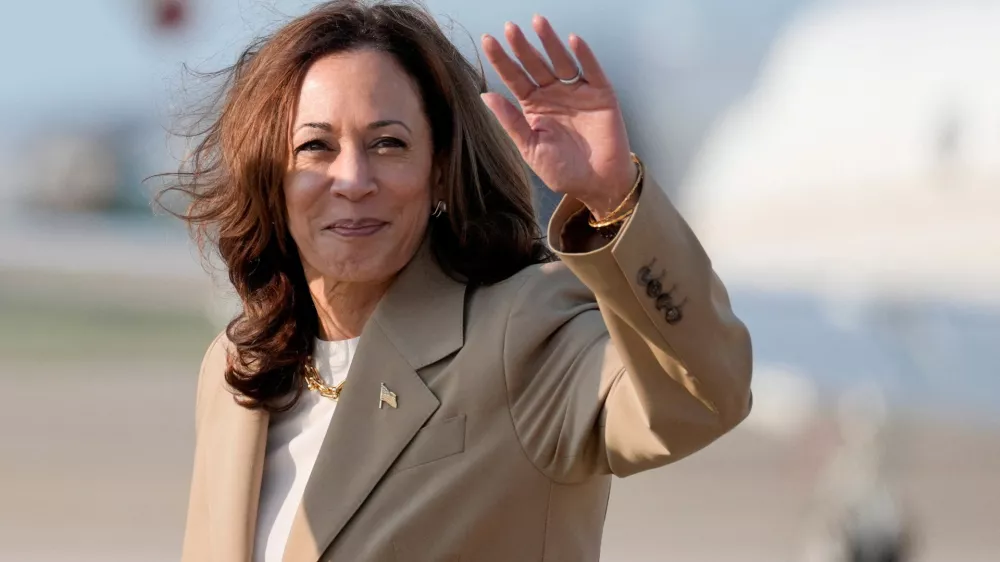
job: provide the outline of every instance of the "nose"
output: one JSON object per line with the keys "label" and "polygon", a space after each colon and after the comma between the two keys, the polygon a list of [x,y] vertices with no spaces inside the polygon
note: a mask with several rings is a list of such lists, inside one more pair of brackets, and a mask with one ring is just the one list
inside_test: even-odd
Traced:
{"label": "nose", "polygon": [[330,172],[333,178],[330,189],[331,195],[344,198],[350,201],[358,201],[376,192],[377,188],[366,151],[360,148],[342,146],[341,151],[331,164]]}

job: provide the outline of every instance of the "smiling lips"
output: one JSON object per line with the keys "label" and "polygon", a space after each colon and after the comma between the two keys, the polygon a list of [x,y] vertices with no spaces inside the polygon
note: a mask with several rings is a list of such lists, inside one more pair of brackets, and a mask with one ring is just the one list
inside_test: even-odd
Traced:
{"label": "smiling lips", "polygon": [[363,237],[370,236],[378,232],[390,223],[380,220],[369,218],[363,218],[361,219],[344,219],[336,221],[325,227],[324,230],[332,232],[340,236],[351,238]]}

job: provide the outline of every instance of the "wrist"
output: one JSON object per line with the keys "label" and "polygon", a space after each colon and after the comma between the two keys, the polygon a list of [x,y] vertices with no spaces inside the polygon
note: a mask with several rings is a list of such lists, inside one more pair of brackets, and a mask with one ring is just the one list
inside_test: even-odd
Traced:
{"label": "wrist", "polygon": [[588,222],[589,226],[595,229],[600,229],[616,225],[620,226],[633,213],[639,198],[644,177],[644,169],[642,163],[633,152],[631,158],[635,166],[635,177],[630,189],[611,211],[606,211],[599,206],[597,210],[587,205],[590,216]]}
{"label": "wrist", "polygon": [[616,182],[614,188],[609,190],[606,186],[599,190],[595,196],[587,199],[579,199],[589,210],[591,216],[597,221],[603,221],[609,219],[614,215],[621,214],[631,210],[637,202],[638,188],[642,178],[642,168],[637,158],[633,153],[630,168],[625,181]]}
{"label": "wrist", "polygon": [[611,199],[597,203],[593,203],[583,202],[593,222],[603,222],[630,213],[634,208],[638,200],[637,192],[628,191]]}

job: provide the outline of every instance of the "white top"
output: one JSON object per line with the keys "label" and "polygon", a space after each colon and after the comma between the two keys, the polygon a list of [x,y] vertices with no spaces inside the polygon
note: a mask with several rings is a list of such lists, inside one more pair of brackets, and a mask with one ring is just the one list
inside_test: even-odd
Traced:
{"label": "white top", "polygon": [[[335,410],[337,402],[307,390],[291,410],[270,416],[255,537],[253,562],[281,562],[294,518],[300,504],[306,484],[312,471]],[[331,342],[316,340],[314,352],[315,364],[324,381],[333,387],[346,379],[358,343],[356,339]]]}

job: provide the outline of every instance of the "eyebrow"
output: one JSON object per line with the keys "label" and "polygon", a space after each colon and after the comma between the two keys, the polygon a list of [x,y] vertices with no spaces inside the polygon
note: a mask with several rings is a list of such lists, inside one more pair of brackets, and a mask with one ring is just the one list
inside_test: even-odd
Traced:
{"label": "eyebrow", "polygon": [[310,122],[299,125],[295,130],[296,132],[304,128],[314,128],[330,132],[332,131],[332,127],[329,123],[319,122]]}
{"label": "eyebrow", "polygon": [[[412,133],[411,129],[403,122],[399,120],[389,119],[385,120],[381,120],[370,123],[367,127],[368,130],[373,130],[393,125],[399,125],[406,129],[407,131]],[[299,125],[295,130],[296,132],[304,128],[313,128],[322,130],[328,132],[332,132],[333,128],[329,123],[323,122],[310,122]]]}
{"label": "eyebrow", "polygon": [[381,120],[370,123],[367,128],[370,130],[373,130],[389,126],[390,125],[399,125],[406,129],[409,132],[413,133],[408,126],[403,122],[399,120],[393,120]]}

